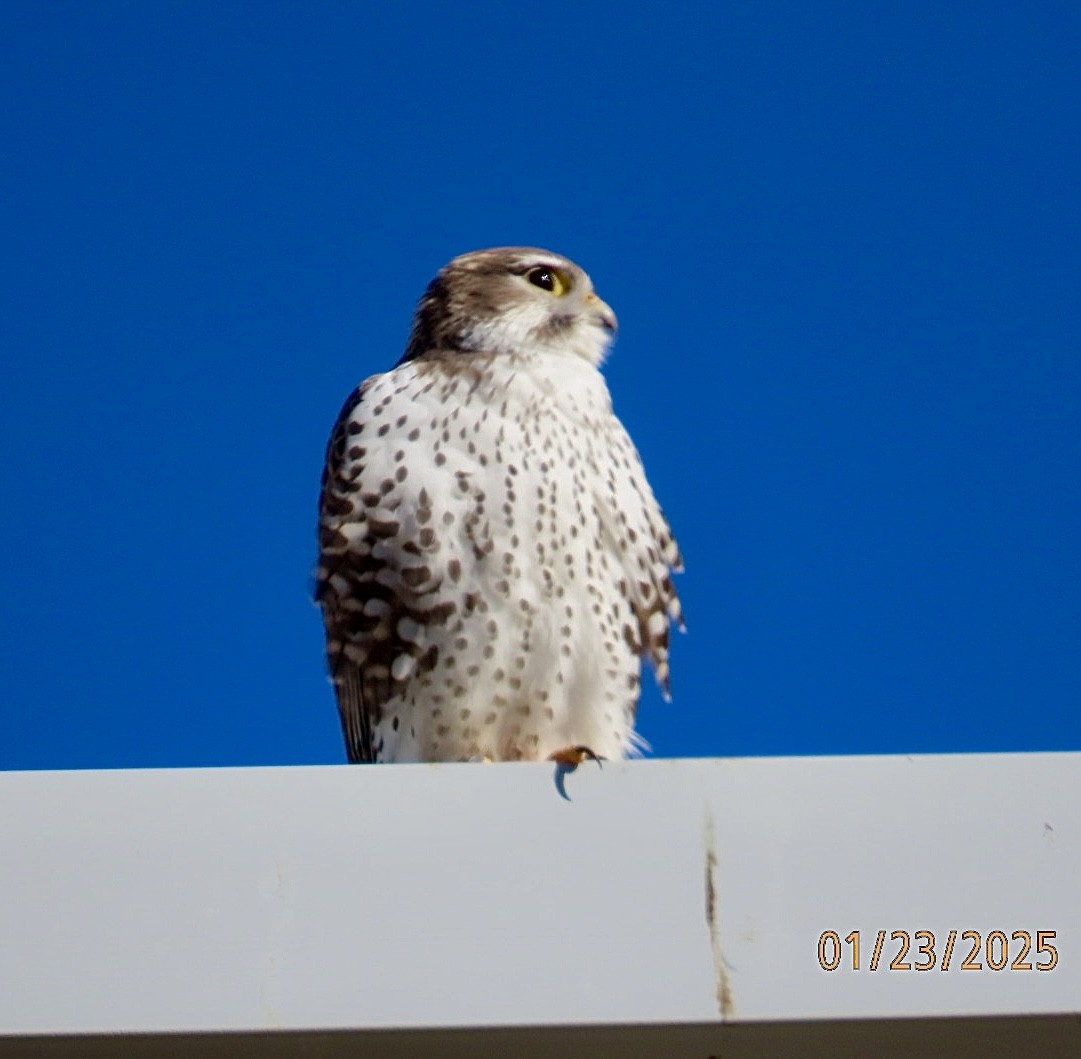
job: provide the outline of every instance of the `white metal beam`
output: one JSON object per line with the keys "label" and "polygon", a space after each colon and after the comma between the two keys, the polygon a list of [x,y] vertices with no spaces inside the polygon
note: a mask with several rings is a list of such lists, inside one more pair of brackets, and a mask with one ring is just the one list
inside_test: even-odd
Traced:
{"label": "white metal beam", "polygon": [[[1081,754],[648,761],[586,766],[562,777],[549,765],[447,765],[0,774],[0,1056],[119,1046],[95,1034],[183,1035],[142,1039],[139,1055],[183,1043],[188,1054],[282,1054],[332,1055],[362,1040],[386,1056],[422,1034],[427,1054],[468,1054],[481,1034],[515,1033],[539,1055],[563,1033],[589,1055],[588,1034],[615,1034],[620,1055],[663,1054],[680,1033],[687,1045],[753,1056],[794,1038],[834,1054],[847,1033],[895,1044],[922,1032],[924,1050],[949,1037],[1081,1042]],[[880,930],[885,932],[875,971],[870,968]],[[950,967],[941,968],[952,931]]]}

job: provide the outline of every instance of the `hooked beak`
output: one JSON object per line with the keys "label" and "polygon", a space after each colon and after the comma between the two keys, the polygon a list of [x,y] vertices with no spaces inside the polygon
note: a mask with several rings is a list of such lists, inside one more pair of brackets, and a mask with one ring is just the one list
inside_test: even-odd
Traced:
{"label": "hooked beak", "polygon": [[618,328],[618,323],[614,311],[592,291],[584,298],[591,311],[594,320],[608,332],[614,334]]}

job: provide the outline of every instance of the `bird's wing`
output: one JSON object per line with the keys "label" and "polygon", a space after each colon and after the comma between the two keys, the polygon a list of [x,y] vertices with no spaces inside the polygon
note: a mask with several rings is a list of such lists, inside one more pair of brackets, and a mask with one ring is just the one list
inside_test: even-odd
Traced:
{"label": "bird's wing", "polygon": [[623,572],[619,587],[633,608],[637,626],[625,632],[632,646],[651,662],[663,693],[668,697],[670,677],[668,658],[670,625],[683,628],[682,609],[671,575],[683,569],[681,554],[670,527],[647,481],[640,456],[622,425],[613,417],[604,444],[617,469],[594,494],[594,502],[608,546],[620,558]]}
{"label": "bird's wing", "polygon": [[424,488],[416,499],[393,487],[393,469],[387,464],[395,447],[393,436],[371,437],[373,409],[382,376],[375,376],[353,392],[343,407],[328,443],[320,502],[319,551],[315,596],[322,608],[326,630],[328,666],[336,691],[341,722],[349,760],[358,763],[378,761],[381,748],[374,731],[389,701],[407,692],[411,680],[434,667],[438,650],[427,642],[427,630],[446,622],[453,605],[439,600],[437,591],[443,576],[433,560],[439,545],[431,520],[431,508]]}

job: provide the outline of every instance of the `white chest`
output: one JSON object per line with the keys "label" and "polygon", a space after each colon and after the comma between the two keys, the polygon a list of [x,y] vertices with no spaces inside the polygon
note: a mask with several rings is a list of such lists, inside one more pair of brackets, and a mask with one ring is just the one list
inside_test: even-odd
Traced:
{"label": "white chest", "polygon": [[406,540],[428,544],[436,596],[455,608],[446,621],[422,631],[426,645],[438,648],[437,665],[409,685],[400,699],[397,729],[388,710],[387,751],[396,746],[398,760],[415,757],[540,757],[571,744],[584,743],[603,755],[621,756],[630,737],[640,661],[623,632],[634,616],[619,583],[629,576],[609,537],[604,510],[615,498],[611,480],[621,471],[609,446],[622,450],[626,437],[612,415],[606,387],[594,368],[571,358],[549,357],[545,362],[515,364],[508,370],[442,372],[408,365],[375,381],[364,402],[372,409],[364,476],[371,489],[386,489],[385,502],[400,528],[397,540],[384,547],[387,562]]}

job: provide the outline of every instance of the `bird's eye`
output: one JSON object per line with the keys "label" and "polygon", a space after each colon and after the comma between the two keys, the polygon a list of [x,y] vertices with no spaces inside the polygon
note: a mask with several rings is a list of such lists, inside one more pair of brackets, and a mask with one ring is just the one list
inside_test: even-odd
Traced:
{"label": "bird's eye", "polygon": [[569,290],[570,286],[569,278],[561,270],[548,266],[539,266],[531,269],[526,273],[527,280],[532,284],[557,296],[561,296]]}

